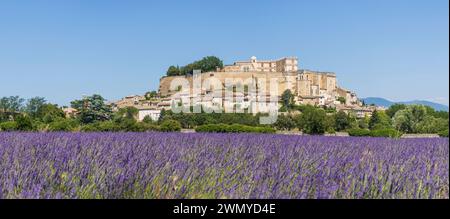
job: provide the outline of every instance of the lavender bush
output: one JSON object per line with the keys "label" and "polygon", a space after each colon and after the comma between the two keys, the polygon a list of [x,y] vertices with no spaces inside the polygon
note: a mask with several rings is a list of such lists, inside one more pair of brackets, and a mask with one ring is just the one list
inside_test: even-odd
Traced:
{"label": "lavender bush", "polygon": [[395,139],[373,138],[294,136],[259,134],[195,134],[167,133],[0,133],[0,198],[449,198],[449,138],[433,139]]}

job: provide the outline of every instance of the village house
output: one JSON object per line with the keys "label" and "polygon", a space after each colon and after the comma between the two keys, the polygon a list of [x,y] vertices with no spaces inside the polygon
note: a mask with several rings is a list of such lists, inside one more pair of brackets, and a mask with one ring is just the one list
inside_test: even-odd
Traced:
{"label": "village house", "polygon": [[161,110],[154,107],[140,106],[135,107],[138,109],[138,121],[142,121],[147,115],[153,121],[158,121],[159,118],[161,113]]}
{"label": "village house", "polygon": [[62,109],[64,113],[66,118],[71,118],[75,117],[78,112],[78,110],[74,108],[70,107],[63,107]]}

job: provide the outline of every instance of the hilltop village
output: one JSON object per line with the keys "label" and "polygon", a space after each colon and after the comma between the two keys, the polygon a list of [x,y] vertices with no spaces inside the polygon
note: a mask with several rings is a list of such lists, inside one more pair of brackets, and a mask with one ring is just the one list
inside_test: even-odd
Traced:
{"label": "hilltop village", "polygon": [[275,60],[258,60],[255,56],[246,61],[238,61],[230,65],[223,65],[222,59],[212,56],[208,56],[183,66],[170,66],[165,75],[160,80],[159,89],[140,95],[127,96],[117,101],[109,102],[99,94],[95,94],[71,101],[70,107],[62,107],[48,102],[42,97],[34,97],[27,100],[14,96],[0,98],[0,131],[71,131],[94,132],[144,132],[151,131],[172,132],[176,131],[191,132],[241,132],[295,134],[322,134],[340,136],[399,137],[404,135],[408,137],[448,137],[448,111],[435,111],[432,107],[420,105],[393,104],[387,109],[373,105],[368,106],[357,98],[356,93],[341,87],[337,82],[336,73],[299,69],[299,60],[295,57],[287,57]]}
{"label": "hilltop village", "polygon": [[[200,73],[202,83],[209,78],[213,77],[224,84],[228,78],[237,81],[266,81],[266,90],[269,90],[269,83],[272,79],[277,81],[277,98],[281,102],[281,96],[287,89],[292,93],[294,103],[298,105],[304,104],[336,109],[336,111],[343,111],[347,113],[353,113],[358,118],[370,117],[373,111],[378,108],[374,106],[365,106],[358,98],[356,93],[339,86],[337,82],[336,74],[332,72],[323,72],[307,70],[298,68],[299,62],[297,57],[287,57],[274,60],[259,60],[254,56],[245,61],[237,61],[230,65],[225,65],[214,70]],[[185,93],[185,99],[189,99],[191,105],[201,104],[208,107],[217,106],[223,107],[228,106],[244,108],[249,113],[262,113],[267,112],[267,108],[261,107],[251,107],[251,100],[250,96],[252,92],[248,90],[233,91],[233,97],[228,99],[225,95],[220,97],[208,95],[213,90],[203,89],[198,93],[194,93],[192,84],[194,78],[192,74],[187,74],[183,75],[171,75],[162,77],[160,80],[159,90],[156,92],[149,92],[144,95],[135,95],[127,96],[118,101],[112,102],[111,104],[114,110],[132,106],[139,110],[138,119],[142,120],[146,115],[153,119],[157,120],[162,109],[170,110],[175,94],[180,93]],[[171,82],[178,79],[184,79],[190,82],[189,90],[171,89]],[[224,95],[226,87],[222,87]],[[266,98],[270,98],[270,94],[266,94]],[[379,107],[378,110],[384,110]],[[280,108],[281,104],[276,107]]]}

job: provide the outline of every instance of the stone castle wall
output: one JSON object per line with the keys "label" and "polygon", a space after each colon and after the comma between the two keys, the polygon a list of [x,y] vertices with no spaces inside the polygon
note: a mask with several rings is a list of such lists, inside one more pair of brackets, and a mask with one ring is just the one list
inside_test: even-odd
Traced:
{"label": "stone castle wall", "polygon": [[[294,89],[296,88],[295,83],[296,79],[296,75],[290,75],[286,73],[270,72],[209,72],[201,74],[201,80],[203,85],[206,80],[211,80],[210,78],[214,78],[213,80],[219,80],[222,84],[223,87],[225,87],[227,80],[233,81],[239,84],[246,85],[250,85],[252,81],[261,82],[266,81],[265,87],[266,91],[270,91],[270,81],[273,79],[278,81],[278,90],[279,96],[285,90],[289,88]],[[186,79],[189,83],[192,90],[193,84],[193,76],[171,76],[161,78],[160,83],[159,91],[161,96],[169,96],[177,92],[177,90],[171,90],[170,86],[173,80],[180,79]]]}
{"label": "stone castle wall", "polygon": [[[308,98],[317,97],[325,94],[331,97],[337,96],[337,87],[335,74],[302,70],[298,72],[294,73],[270,72],[213,72],[201,73],[201,80],[203,85],[206,80],[211,80],[210,77],[221,82],[224,88],[227,80],[231,80],[245,84],[251,83],[251,81],[260,82],[265,81],[265,91],[267,92],[271,90],[270,81],[276,80],[278,89],[277,90],[279,97],[285,90],[289,89],[300,98]],[[174,76],[164,77],[160,79],[160,84],[159,91],[161,96],[165,97],[170,96],[179,91],[175,89],[170,89],[172,81],[179,79],[184,79],[188,81],[190,86],[191,92],[192,94],[193,86],[193,78],[192,74],[187,76]],[[259,90],[263,90],[260,87]]]}

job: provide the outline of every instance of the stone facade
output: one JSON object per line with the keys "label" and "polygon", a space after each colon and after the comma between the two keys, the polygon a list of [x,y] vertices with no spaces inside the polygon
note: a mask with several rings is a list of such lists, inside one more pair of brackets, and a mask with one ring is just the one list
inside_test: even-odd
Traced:
{"label": "stone facade", "polygon": [[[270,91],[270,81],[276,80],[278,87],[277,91],[279,95],[287,89],[296,90],[296,85],[295,83],[297,75],[296,73],[268,72],[208,72],[206,73],[201,73],[200,75],[202,84],[206,84],[205,80],[206,81],[211,80],[218,80],[222,84],[222,88],[226,88],[225,87],[227,80],[231,83],[244,86],[246,85],[249,86],[253,83],[258,83],[262,86],[265,86],[265,91]],[[194,81],[192,76],[188,75],[189,76],[179,76],[165,77],[161,78],[160,83],[159,91],[161,96],[170,96],[176,93],[180,90],[170,88],[172,81],[178,79],[186,79],[191,87],[192,88]],[[211,86],[211,88],[205,88],[203,92],[208,92],[206,91],[215,89]],[[259,87],[261,91],[264,88]]]}
{"label": "stone facade", "polygon": [[238,61],[231,65],[227,65],[219,71],[228,72],[296,72],[298,69],[298,57],[287,57],[276,60],[258,60],[254,55],[247,61]]}
{"label": "stone facade", "polygon": [[298,102],[301,103],[306,102],[311,104],[311,100],[314,105],[327,105],[334,104],[336,99],[338,95],[335,91],[338,89],[336,81],[336,75],[331,72],[322,72],[306,70],[300,70],[298,72],[297,87],[296,92],[298,96]]}
{"label": "stone facade", "polygon": [[146,116],[149,116],[150,117],[152,121],[158,121],[159,117],[160,117],[161,111],[160,109],[156,109],[147,107],[136,107],[138,110],[138,121],[142,121]]}

